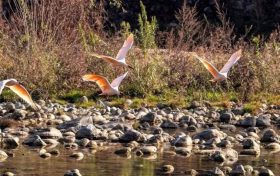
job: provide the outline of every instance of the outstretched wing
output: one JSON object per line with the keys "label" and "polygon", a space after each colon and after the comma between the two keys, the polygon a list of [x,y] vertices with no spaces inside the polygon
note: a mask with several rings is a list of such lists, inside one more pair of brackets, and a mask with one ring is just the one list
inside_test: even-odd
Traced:
{"label": "outstretched wing", "polygon": [[237,51],[238,52],[233,53],[228,61],[220,71],[222,73],[227,73],[234,64],[240,59],[242,54],[242,50],[241,49]]}
{"label": "outstretched wing", "polygon": [[14,79],[8,79],[10,80],[5,80],[6,82],[5,86],[9,88],[25,101],[34,109],[38,109],[38,108],[33,101],[28,91]]}
{"label": "outstretched wing", "polygon": [[106,78],[102,76],[93,74],[87,74],[85,75],[81,78],[85,81],[89,81],[96,82],[98,86],[99,86],[103,93],[106,90],[111,89],[111,85],[110,84]]}
{"label": "outstretched wing", "polygon": [[89,54],[92,56],[102,59],[107,62],[113,65],[114,66],[119,66],[120,64],[120,62],[112,57],[103,55],[93,54]]}
{"label": "outstretched wing", "polygon": [[6,83],[4,82],[6,81],[1,81],[0,84],[0,94],[1,94],[4,88]]}
{"label": "outstretched wing", "polygon": [[198,55],[193,55],[201,62],[202,62],[206,69],[211,73],[213,77],[217,77],[219,73],[217,69],[209,62],[206,60],[202,58],[197,56]]}
{"label": "outstretched wing", "polygon": [[126,73],[118,77],[112,81],[111,86],[115,88],[118,88],[123,79],[125,78],[128,73],[127,71]]}
{"label": "outstretched wing", "polygon": [[132,46],[134,41],[133,34],[130,34],[124,43],[122,47],[119,51],[116,57],[117,60],[125,60],[126,55],[128,51]]}

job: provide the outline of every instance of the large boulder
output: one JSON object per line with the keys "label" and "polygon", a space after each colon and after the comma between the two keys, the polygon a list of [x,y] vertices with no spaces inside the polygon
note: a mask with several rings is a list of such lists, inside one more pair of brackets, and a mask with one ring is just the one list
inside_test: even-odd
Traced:
{"label": "large boulder", "polygon": [[101,130],[96,128],[96,127],[92,125],[89,125],[85,126],[81,126],[77,132],[76,133],[76,137],[77,139],[81,139],[85,138],[90,139],[90,140],[95,139],[101,134]]}
{"label": "large boulder", "polygon": [[54,139],[58,139],[62,138],[62,134],[58,129],[51,127],[49,128],[41,129],[36,132],[36,135],[40,136],[43,139],[47,139],[51,138]]}
{"label": "large boulder", "polygon": [[156,125],[161,123],[161,117],[158,115],[156,114],[158,113],[150,112],[148,113],[141,118],[140,121],[141,123],[145,123],[145,122],[151,125]]}
{"label": "large boulder", "polygon": [[264,114],[266,115],[262,115],[257,118],[256,122],[256,126],[261,127],[267,127],[271,126],[271,115],[269,114]]}
{"label": "large boulder", "polygon": [[29,136],[29,138],[24,141],[23,144],[27,145],[32,146],[40,147],[48,145],[39,137],[41,136],[35,135],[33,136]]}
{"label": "large boulder", "polygon": [[279,137],[277,133],[272,129],[268,129],[266,130],[265,130],[262,137],[261,138],[261,142],[269,143],[272,142],[279,142]]}
{"label": "large boulder", "polygon": [[216,129],[208,129],[206,130],[205,130],[197,134],[192,138],[196,139],[205,140],[209,140],[213,138],[218,138],[216,137],[223,139],[221,138],[225,138],[227,135],[221,131],[220,131]]}
{"label": "large boulder", "polygon": [[182,135],[184,136],[179,135],[175,137],[175,139],[171,141],[171,145],[173,145],[177,147],[183,147],[192,146],[193,142],[191,137],[187,135]]}
{"label": "large boulder", "polygon": [[246,175],[246,171],[243,165],[242,166],[241,164],[236,166],[231,170],[230,175],[231,176],[245,176]]}
{"label": "large boulder", "polygon": [[229,112],[224,112],[226,113],[222,113],[220,116],[220,121],[225,123],[229,123],[233,120],[234,116],[234,114]]}
{"label": "large boulder", "polygon": [[249,149],[260,150],[260,146],[256,141],[254,138],[250,137],[246,138],[245,138],[242,143],[243,147],[243,149]]}
{"label": "large boulder", "polygon": [[229,164],[235,163],[238,159],[238,152],[233,149],[229,148],[228,149],[218,150],[217,149],[214,153],[210,155],[210,159],[212,159],[214,161],[221,163],[231,163]]}
{"label": "large boulder", "polygon": [[127,131],[119,138],[120,143],[121,142],[128,143],[132,141],[142,142],[146,139],[144,135],[139,132],[135,130],[132,129]]}
{"label": "large boulder", "polygon": [[252,116],[248,116],[250,117],[247,117],[241,121],[240,120],[240,124],[238,125],[245,127],[255,127],[257,122],[257,117]]}

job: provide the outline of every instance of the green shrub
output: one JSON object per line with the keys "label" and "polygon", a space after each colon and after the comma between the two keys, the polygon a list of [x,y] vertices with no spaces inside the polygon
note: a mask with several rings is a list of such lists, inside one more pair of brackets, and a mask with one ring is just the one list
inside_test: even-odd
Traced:
{"label": "green shrub", "polygon": [[140,48],[144,50],[145,53],[147,49],[154,48],[156,47],[155,38],[157,26],[157,21],[155,17],[152,17],[150,22],[148,19],[147,14],[144,4],[140,1],[141,12],[138,17],[139,29],[137,32],[139,41]]}

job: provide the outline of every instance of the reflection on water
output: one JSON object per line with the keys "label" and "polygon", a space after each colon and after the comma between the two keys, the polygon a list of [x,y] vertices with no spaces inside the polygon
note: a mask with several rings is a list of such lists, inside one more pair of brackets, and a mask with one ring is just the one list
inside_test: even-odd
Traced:
{"label": "reflection on water", "polygon": [[[21,147],[14,151],[15,157],[9,158],[5,161],[0,163],[0,170],[2,174],[5,171],[10,171],[22,176],[62,176],[67,170],[74,169],[79,169],[83,176],[99,176],[103,175],[124,176],[133,176],[140,175],[147,176],[160,175],[157,169],[164,164],[172,164],[175,168],[173,175],[187,175],[188,171],[192,169],[204,170],[207,169],[209,170],[219,165],[213,162],[209,162],[206,156],[192,155],[190,158],[186,158],[163,153],[159,154],[158,155],[157,159],[151,160],[144,159],[133,156],[129,159],[123,158],[118,156],[113,153],[116,149],[110,148],[107,150],[99,151],[94,154],[86,153],[84,159],[79,161],[70,158],[69,156],[71,152],[60,148],[61,155],[55,157],[53,156],[48,159],[43,159],[39,157],[38,151],[29,148]],[[238,163],[253,165],[255,167],[259,167],[263,165],[267,167],[273,171],[275,175],[280,175],[280,153],[270,154],[267,152],[263,152],[261,156],[257,158],[246,156],[240,156]]]}

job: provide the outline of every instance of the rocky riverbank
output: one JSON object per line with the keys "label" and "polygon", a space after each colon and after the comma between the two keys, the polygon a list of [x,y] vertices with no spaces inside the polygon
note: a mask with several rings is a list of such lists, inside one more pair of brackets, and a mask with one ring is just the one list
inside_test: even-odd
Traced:
{"label": "rocky riverbank", "polygon": [[[194,102],[187,109],[175,109],[159,103],[156,108],[144,107],[137,109],[121,109],[116,107],[90,108],[79,108],[72,104],[62,105],[56,103],[41,101],[37,102],[40,107],[40,112],[35,112],[21,103],[0,103],[1,146],[0,158],[3,163],[8,157],[13,157],[13,150],[22,145],[38,148],[38,157],[49,158],[59,155],[61,146],[70,152],[69,157],[79,161],[84,159],[85,155],[82,149],[86,149],[94,153],[115,144],[114,151],[115,155],[127,158],[132,156],[152,159],[163,153],[187,158],[193,155],[204,155],[210,162],[220,164],[211,170],[195,170],[186,167],[186,175],[228,175],[232,176],[239,175],[249,175],[272,176],[274,171],[265,167],[255,168],[250,165],[244,165],[238,162],[240,154],[257,157],[264,151],[275,153],[280,151],[280,141],[278,127],[280,123],[280,106],[268,105],[264,104],[258,115],[246,114],[243,108],[232,102],[230,109],[219,109],[211,106],[207,103]],[[156,170],[161,174],[170,174],[176,169],[172,165],[166,164]],[[82,175],[82,171],[73,168],[73,170],[65,171],[66,176]],[[2,175],[14,175],[10,171]],[[171,129],[176,133],[170,133]]]}

